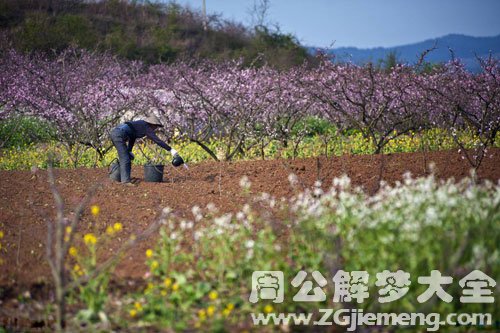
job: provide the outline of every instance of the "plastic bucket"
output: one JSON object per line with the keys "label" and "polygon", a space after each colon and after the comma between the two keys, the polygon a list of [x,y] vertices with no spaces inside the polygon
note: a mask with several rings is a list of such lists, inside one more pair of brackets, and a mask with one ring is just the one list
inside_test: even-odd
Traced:
{"label": "plastic bucket", "polygon": [[146,164],[148,165],[144,165],[144,180],[147,182],[162,182],[163,180],[164,165],[154,165]]}
{"label": "plastic bucket", "polygon": [[120,165],[118,160],[116,158],[110,165],[108,168],[109,178],[114,181],[120,182],[121,180],[120,169]]}

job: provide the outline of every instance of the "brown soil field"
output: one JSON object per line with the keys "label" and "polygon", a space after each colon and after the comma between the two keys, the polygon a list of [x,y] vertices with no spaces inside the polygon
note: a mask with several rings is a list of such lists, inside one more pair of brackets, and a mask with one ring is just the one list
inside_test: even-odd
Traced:
{"label": "brown soil field", "polygon": [[[288,181],[288,175],[295,172],[304,186],[310,186],[319,178],[327,188],[333,178],[347,173],[354,185],[361,186],[370,193],[375,193],[381,178],[391,183],[400,179],[407,170],[415,177],[429,174],[430,165],[435,164],[434,172],[437,177],[444,179],[452,178],[459,179],[469,175],[470,165],[455,150],[425,153],[404,153],[379,156],[363,155],[295,160],[280,160],[250,161],[229,163],[206,162],[190,166],[189,170],[167,166],[163,183],[143,183],[143,172],[140,166],[133,166],[133,176],[138,178],[138,187],[126,187],[111,181],[107,178],[107,170],[100,168],[58,169],[54,171],[58,188],[64,198],[67,211],[73,209],[93,184],[102,183],[90,203],[100,205],[100,214],[96,219],[87,208],[81,222],[81,230],[87,230],[90,224],[96,223],[98,232],[105,232],[106,226],[119,221],[124,225],[121,236],[110,242],[106,250],[111,253],[119,248],[124,239],[147,228],[157,217],[163,207],[170,206],[177,215],[191,217],[191,207],[197,205],[201,207],[213,202],[221,212],[236,211],[246,200],[239,185],[240,179],[246,174],[252,183],[251,192],[255,194],[267,192],[277,197],[290,197],[294,192]],[[3,263],[0,267],[0,301],[12,298],[27,290],[34,294],[50,283],[51,277],[45,254],[47,227],[44,217],[55,217],[55,205],[47,180],[47,171],[41,170],[36,172],[24,171],[0,171],[0,230],[4,232],[0,253]],[[115,281],[138,280],[146,271],[144,250],[154,245],[154,237],[145,241],[125,257],[115,273]],[[479,180],[489,179],[497,183],[500,177],[500,149],[491,149],[478,171]]]}

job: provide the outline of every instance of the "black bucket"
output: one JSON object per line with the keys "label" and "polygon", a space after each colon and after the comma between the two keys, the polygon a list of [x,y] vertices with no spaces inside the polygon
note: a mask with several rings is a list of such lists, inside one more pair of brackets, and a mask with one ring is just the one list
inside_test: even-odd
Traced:
{"label": "black bucket", "polygon": [[109,166],[108,168],[109,178],[114,181],[120,182],[121,180],[120,169],[120,165],[118,160],[116,158]]}
{"label": "black bucket", "polygon": [[144,180],[147,182],[162,182],[163,180],[164,165],[155,165],[148,164],[144,165]]}

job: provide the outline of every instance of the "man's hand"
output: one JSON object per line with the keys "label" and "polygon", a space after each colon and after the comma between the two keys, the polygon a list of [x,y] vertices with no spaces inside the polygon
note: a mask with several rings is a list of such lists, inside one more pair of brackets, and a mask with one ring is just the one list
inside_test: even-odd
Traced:
{"label": "man's hand", "polygon": [[178,155],[178,153],[175,149],[171,148],[170,152],[173,158],[174,157],[177,155]]}

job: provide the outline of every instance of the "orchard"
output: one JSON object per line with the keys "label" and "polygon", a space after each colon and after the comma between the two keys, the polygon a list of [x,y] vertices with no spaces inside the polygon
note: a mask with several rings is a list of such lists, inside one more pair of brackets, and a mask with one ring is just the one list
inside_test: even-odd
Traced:
{"label": "orchard", "polygon": [[[440,68],[425,73],[419,72],[417,67],[399,65],[387,71],[378,69],[371,65],[361,67],[348,64],[336,64],[324,58],[314,69],[305,65],[287,70],[278,70],[267,66],[257,67],[245,67],[238,61],[217,63],[204,61],[146,66],[136,62],[126,62],[105,54],[96,54],[81,50],[69,50],[51,58],[41,55],[27,56],[11,51],[3,55],[1,67],[2,77],[0,96],[3,120],[21,115],[45,120],[53,127],[56,141],[69,150],[75,167],[79,165],[79,153],[88,148],[94,150],[98,160],[102,160],[109,148],[108,132],[126,118],[146,114],[153,108],[165,124],[164,135],[196,144],[210,157],[217,160],[214,143],[224,152],[223,160],[228,160],[247,155],[253,147],[265,148],[275,140],[281,149],[291,144],[300,145],[305,135],[322,134],[326,145],[349,132],[356,132],[369,141],[376,154],[384,152],[384,148],[398,137],[410,134],[421,135],[429,130],[438,129],[454,140],[474,169],[479,167],[489,148],[497,144],[497,136],[500,126],[500,75],[498,58],[479,59],[483,72],[476,74],[468,73],[458,61],[453,61]],[[322,123],[321,128],[311,128],[311,120]],[[82,145],[75,153],[75,145]]]}

